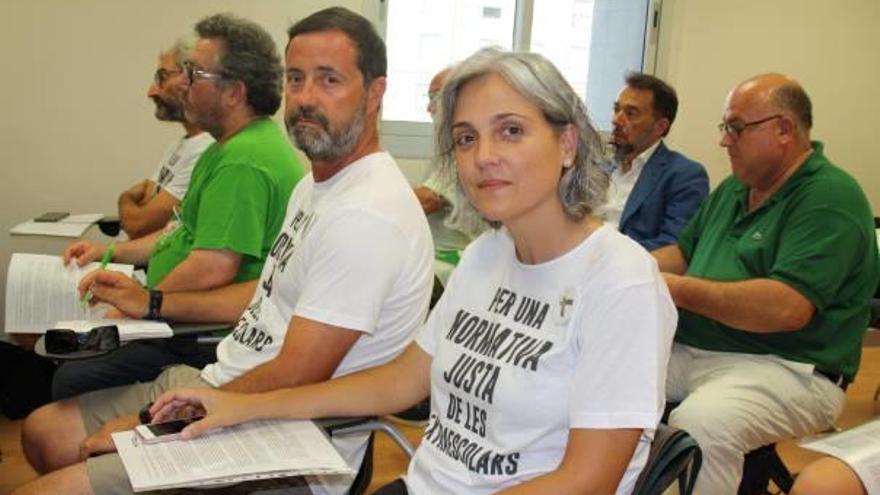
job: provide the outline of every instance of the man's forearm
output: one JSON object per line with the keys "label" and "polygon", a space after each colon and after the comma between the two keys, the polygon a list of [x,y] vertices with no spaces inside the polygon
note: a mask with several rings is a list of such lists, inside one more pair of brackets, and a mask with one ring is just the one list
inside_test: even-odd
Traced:
{"label": "man's forearm", "polygon": [[226,383],[220,388],[224,390],[242,393],[254,393],[265,392],[285,388],[289,388],[304,384],[300,380],[296,380],[287,373],[282,373],[280,363],[273,359],[254,368],[230,382]]}
{"label": "man's forearm", "polygon": [[674,302],[678,307],[720,322],[730,327],[754,333],[771,333],[796,331],[808,324],[815,310],[813,304],[796,290],[779,281],[764,278],[732,282],[722,282],[703,279],[695,277],[664,274]]}
{"label": "man's forearm", "polygon": [[126,263],[143,266],[148,262],[155,244],[162,232],[153,232],[155,233],[136,239],[116,244],[114,250],[113,261],[121,263]]}
{"label": "man's forearm", "polygon": [[161,229],[167,222],[171,214],[154,215],[149,209],[149,199],[142,204],[137,202],[133,197],[124,193],[119,197],[118,209],[121,227],[131,238],[139,238]]}
{"label": "man's forearm", "polygon": [[671,273],[681,275],[687,271],[688,265],[683,254],[677,244],[671,244],[651,251],[650,253],[657,261],[660,272]]}
{"label": "man's forearm", "polygon": [[170,271],[155,288],[165,291],[205,291],[225,286],[233,281],[238,272],[243,256],[233,251],[221,250],[206,250],[198,249],[190,252],[187,257]]}
{"label": "man's forearm", "polygon": [[256,286],[256,280],[232,284],[208,291],[176,292],[164,294],[161,314],[163,318],[179,322],[203,322],[234,323],[240,318],[252,296]]}

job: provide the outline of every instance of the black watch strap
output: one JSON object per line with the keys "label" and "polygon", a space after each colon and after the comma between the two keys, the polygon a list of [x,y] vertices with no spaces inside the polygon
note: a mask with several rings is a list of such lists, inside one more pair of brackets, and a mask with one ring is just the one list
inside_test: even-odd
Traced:
{"label": "black watch strap", "polygon": [[147,319],[154,320],[161,320],[161,310],[163,299],[163,293],[158,290],[149,290],[149,305],[148,310]]}

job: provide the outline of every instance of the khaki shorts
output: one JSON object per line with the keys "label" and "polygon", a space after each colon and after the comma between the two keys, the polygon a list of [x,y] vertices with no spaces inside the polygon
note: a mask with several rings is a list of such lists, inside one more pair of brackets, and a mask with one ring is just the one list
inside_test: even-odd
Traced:
{"label": "khaki shorts", "polygon": [[[166,369],[152,382],[136,384],[101,390],[81,395],[77,399],[86,432],[90,435],[97,431],[105,422],[118,417],[136,415],[144,405],[154,400],[166,391],[181,388],[211,387],[209,383],[201,379],[200,370],[187,366],[175,366]],[[118,454],[112,453],[90,458],[86,462],[88,474],[94,494],[128,494],[133,493],[129,480]]]}

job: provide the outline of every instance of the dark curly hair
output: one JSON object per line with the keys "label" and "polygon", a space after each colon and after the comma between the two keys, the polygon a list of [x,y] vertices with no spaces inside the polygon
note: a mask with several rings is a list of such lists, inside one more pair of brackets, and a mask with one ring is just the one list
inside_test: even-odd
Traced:
{"label": "dark curly hair", "polygon": [[242,81],[247,89],[247,102],[256,114],[262,116],[271,116],[280,108],[283,77],[283,68],[273,39],[262,27],[251,21],[228,14],[217,14],[199,21],[195,26],[195,31],[200,38],[220,40],[224,45],[218,62],[223,75],[228,78]]}

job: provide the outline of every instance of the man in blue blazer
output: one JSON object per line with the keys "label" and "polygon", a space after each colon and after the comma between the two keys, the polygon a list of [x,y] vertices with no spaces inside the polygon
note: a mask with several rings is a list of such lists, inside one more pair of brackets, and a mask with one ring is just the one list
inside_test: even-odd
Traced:
{"label": "man in blue blazer", "polygon": [[662,140],[668,133],[677,111],[678,99],[674,89],[662,80],[650,75],[630,72],[626,77],[626,85],[619,94],[614,106],[613,129],[611,144],[614,149],[614,159],[607,165],[610,181],[607,203],[599,212],[603,218],[650,251],[676,242],[679,232],[696,212],[709,190],[708,176],[702,165],[666,147]]}

